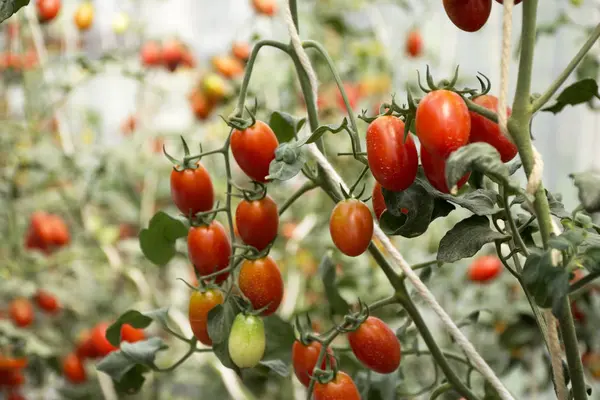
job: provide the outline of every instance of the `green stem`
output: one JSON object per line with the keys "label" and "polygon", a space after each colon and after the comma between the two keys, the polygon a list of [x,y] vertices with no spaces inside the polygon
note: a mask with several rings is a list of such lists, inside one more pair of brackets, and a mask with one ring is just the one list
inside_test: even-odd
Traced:
{"label": "green stem", "polygon": [[533,103],[532,110],[535,113],[545,105],[563,84],[593,46],[600,36],[600,23],[599,23],[589,37],[582,47],[563,71],[543,94]]}
{"label": "green stem", "polygon": [[279,214],[280,216],[299,198],[304,194],[309,191],[319,186],[317,184],[311,181],[307,181],[290,197],[286,200],[284,204],[279,208]]}
{"label": "green stem", "polygon": [[443,394],[451,390],[453,386],[448,383],[445,384],[443,384],[436,389],[432,394],[430,398],[430,400],[435,400]]}
{"label": "green stem", "polygon": [[[526,257],[530,254],[521,236],[514,220],[511,213],[510,208],[509,195],[502,184],[500,187],[500,193],[502,197],[503,201],[503,205],[505,212],[508,224],[512,235],[512,238],[515,243],[520,249]],[[519,274],[522,271],[518,270]]]}
{"label": "green stem", "polygon": [[158,372],[169,372],[174,370],[179,366],[185,362],[196,350],[196,344],[197,340],[195,337],[190,341],[190,345],[189,349],[184,356],[172,365],[170,367],[161,369],[162,368],[154,367],[153,369]]}
{"label": "green stem", "polygon": [[295,27],[299,34],[300,30],[298,19],[297,4],[297,0],[290,0],[289,4],[290,6],[290,10],[292,15],[292,19]]}
{"label": "green stem", "polygon": [[360,183],[361,181],[370,169],[368,165],[366,165],[362,170],[359,176],[356,180],[354,184],[349,188],[348,194],[352,195],[356,188]]}
{"label": "green stem", "polygon": [[479,105],[468,99],[464,98],[466,104],[468,109],[488,119],[493,122],[498,123],[498,116],[496,112]]}
{"label": "green stem", "polygon": [[370,242],[368,249],[371,255],[375,260],[378,264],[396,291],[401,290],[404,286],[402,277],[397,273],[396,273],[391,265],[377,247],[373,241]]}
{"label": "green stem", "polygon": [[578,346],[578,342],[569,300],[567,298],[563,304],[563,310],[558,320],[560,325],[563,341],[565,348],[566,356],[572,383],[573,400],[584,400],[588,399],[583,367]]}
{"label": "green stem", "polygon": [[412,270],[416,270],[428,267],[434,265],[440,265],[443,263],[437,260],[431,260],[429,261],[412,265],[411,268]]}
{"label": "green stem", "polygon": [[[442,354],[448,359],[460,362],[466,365],[471,366],[470,362],[461,355],[461,354],[449,351],[442,351]],[[431,355],[431,352],[428,350],[407,350],[402,352],[402,356],[415,355],[415,356],[426,355]]]}

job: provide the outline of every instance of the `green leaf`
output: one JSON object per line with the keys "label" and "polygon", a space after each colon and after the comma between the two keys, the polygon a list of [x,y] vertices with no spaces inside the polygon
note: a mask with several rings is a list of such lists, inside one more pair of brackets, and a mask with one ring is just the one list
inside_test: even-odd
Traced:
{"label": "green leaf", "polygon": [[299,173],[306,162],[306,159],[299,142],[287,142],[279,145],[275,151],[275,159],[270,163],[269,170],[269,174],[266,178],[269,180],[276,180],[283,181],[291,179]]}
{"label": "green leaf", "polygon": [[0,23],[4,21],[10,17],[20,9],[25,6],[29,4],[30,0],[0,0]]}
{"label": "green leaf", "polygon": [[595,273],[600,272],[600,247],[596,246],[592,247],[591,246],[584,249],[582,253],[577,256],[577,261],[586,268],[589,272],[593,272]]}
{"label": "green leaf", "polygon": [[337,126],[333,124],[320,126],[302,143],[308,144],[313,143],[319,140],[326,132],[330,132],[334,134],[338,133],[348,128],[348,122],[347,118],[344,118],[341,124]]}
{"label": "green leaf", "polygon": [[120,341],[121,343],[120,336],[121,328],[123,324],[129,324],[135,328],[142,329],[147,327],[152,323],[153,319],[135,310],[129,310],[123,314],[107,329],[106,333],[106,337],[111,344],[116,347],[119,347]]}
{"label": "green leaf", "polygon": [[453,188],[460,179],[466,174],[471,171],[478,171],[486,175],[493,181],[510,189],[516,194],[523,191],[512,179],[508,166],[502,162],[498,151],[492,146],[486,143],[477,142],[460,148],[451,154],[448,159],[446,165],[446,178],[448,187]]}
{"label": "green leaf", "polygon": [[478,189],[460,196],[453,196],[439,192],[439,197],[450,202],[457,204],[477,215],[481,216],[492,215],[498,212],[499,208],[495,206],[497,199],[497,195],[495,191],[491,190]]}
{"label": "green leaf", "polygon": [[563,90],[556,100],[555,104],[545,108],[541,111],[548,111],[556,114],[560,112],[565,106],[570,105],[574,106],[575,105],[588,102],[595,97],[600,98],[598,83],[593,78],[587,78],[574,83]]}
{"label": "green leaf", "polygon": [[156,355],[157,352],[169,348],[160,337],[156,337],[133,343],[125,342],[121,343],[121,352],[128,358],[136,364],[140,364],[148,367],[153,366]]}
{"label": "green leaf", "polygon": [[236,316],[240,311],[233,297],[232,295],[223,305],[218,305],[209,311],[208,318],[208,324],[207,328],[209,336],[213,343],[213,349],[214,353],[219,359],[225,367],[238,371],[238,369],[230,358],[228,347],[228,340],[231,329]]}
{"label": "green leaf", "polygon": [[100,361],[97,365],[96,368],[112,377],[116,382],[120,381],[136,364],[125,355],[122,351],[118,350],[111,353]]}
{"label": "green leaf", "polygon": [[137,364],[132,368],[118,381],[114,381],[114,386],[117,392],[119,393],[131,395],[139,392],[143,385],[146,379],[145,380],[144,374],[150,370],[143,365]]}
{"label": "green leaf", "polygon": [[293,326],[276,315],[272,315],[263,319],[265,327],[266,339],[266,348],[261,363],[269,368],[279,375],[285,377],[289,376],[289,372],[288,366],[291,362],[291,352],[293,344],[295,340],[294,330]]}
{"label": "green leaf", "polygon": [[495,231],[490,228],[490,222],[488,217],[474,215],[457,223],[451,230],[447,232],[440,242],[437,258],[438,261],[450,263],[475,255],[485,244],[498,240],[503,240],[510,237]]}
{"label": "green leaf", "polygon": [[593,213],[600,211],[600,172],[596,171],[591,171],[587,172],[579,173],[569,175],[578,189],[578,193],[579,199],[586,212]]}
{"label": "green leaf", "polygon": [[297,137],[298,133],[306,122],[306,118],[297,118],[287,113],[278,111],[273,111],[269,120],[269,125],[276,135],[279,143],[283,143],[288,142]]}
{"label": "green leaf", "polygon": [[141,231],[139,237],[141,250],[147,258],[156,265],[163,266],[167,264],[176,253],[175,243],[177,239],[187,236],[188,230],[181,220],[176,219],[161,211],[154,215],[149,224],[148,228]]}
{"label": "green leaf", "polygon": [[328,254],[322,258],[319,268],[319,270],[325,290],[325,294],[327,298],[330,309],[333,315],[344,315],[349,312],[350,307],[343,297],[339,293],[336,283],[336,270],[335,265]]}
{"label": "green leaf", "polygon": [[588,53],[583,59],[580,63],[575,72],[577,79],[581,80],[585,78],[596,78],[600,73],[600,62],[596,56]]}
{"label": "green leaf", "polygon": [[265,366],[280,376],[285,377],[289,376],[290,372],[288,367],[283,361],[279,360],[261,360],[258,364]]}

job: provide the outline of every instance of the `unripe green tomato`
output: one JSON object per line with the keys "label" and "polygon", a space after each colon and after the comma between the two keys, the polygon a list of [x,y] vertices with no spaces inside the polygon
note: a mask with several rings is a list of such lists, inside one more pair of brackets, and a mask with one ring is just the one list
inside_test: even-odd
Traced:
{"label": "unripe green tomato", "polygon": [[257,365],[263,357],[266,344],[264,325],[263,320],[256,316],[239,313],[236,317],[233,323],[228,341],[229,354],[234,364],[241,368],[251,368]]}

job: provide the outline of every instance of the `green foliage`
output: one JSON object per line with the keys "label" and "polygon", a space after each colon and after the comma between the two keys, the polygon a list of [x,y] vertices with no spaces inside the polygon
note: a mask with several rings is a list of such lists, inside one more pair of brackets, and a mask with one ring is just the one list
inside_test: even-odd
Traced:
{"label": "green foliage", "polygon": [[140,241],[140,246],[145,256],[152,262],[157,265],[162,266],[166,265],[173,257],[176,253],[175,243],[177,239],[187,236],[188,230],[184,223],[178,219],[176,219],[163,212],[157,212],[150,221],[148,228],[142,230],[139,235]]}
{"label": "green foliage", "polygon": [[600,211],[600,173],[596,171],[587,172],[572,174],[570,176],[578,190],[579,199],[586,212],[593,213]]}
{"label": "green foliage", "polygon": [[306,158],[301,147],[300,143],[294,141],[280,144],[275,151],[275,159],[271,163],[269,167],[269,174],[267,177],[268,180],[274,180],[283,181],[291,179],[299,173],[306,162]]}
{"label": "green foliage", "polygon": [[30,0],[0,0],[0,23],[1,23],[10,17],[20,9],[25,6],[29,4]]}
{"label": "green foliage", "polygon": [[293,326],[276,315],[272,315],[263,319],[266,333],[266,347],[265,352],[260,364],[266,366],[279,375],[284,377],[288,376],[290,372],[288,367],[291,363],[291,351],[295,338]]}
{"label": "green foliage", "polygon": [[236,370],[238,369],[230,358],[228,347],[228,340],[231,329],[236,316],[240,311],[233,297],[230,297],[224,304],[218,305],[209,311],[208,318],[208,334],[213,343],[213,349],[214,353],[219,359],[225,367]]}
{"label": "green foliage", "polygon": [[542,111],[548,111],[556,114],[563,110],[563,108],[569,105],[573,106],[591,101],[594,98],[600,98],[598,83],[593,78],[587,78],[574,83],[563,90],[559,95],[553,105],[542,109]]}
{"label": "green foliage", "polygon": [[348,122],[347,118],[343,118],[343,121],[338,125],[332,124],[319,126],[307,139],[302,142],[302,144],[308,144],[317,142],[325,133],[329,132],[333,134],[336,134],[344,130],[348,130]]}
{"label": "green foliage", "polygon": [[[129,310],[120,316],[106,331],[106,337],[112,345],[118,347],[121,340],[120,335],[122,325],[129,324],[135,328],[142,329],[147,327],[153,322],[153,318],[135,310]],[[167,309],[162,309],[166,318]]]}
{"label": "green foliage", "polygon": [[339,293],[336,283],[336,267],[329,254],[327,254],[322,259],[319,266],[319,273],[323,282],[326,297],[332,314],[335,315],[344,315],[348,312],[350,308],[347,302]]}
{"label": "green foliage", "polygon": [[271,115],[269,121],[269,125],[276,135],[279,142],[280,143],[288,142],[297,137],[297,135],[302,128],[306,121],[306,118],[298,118],[284,112],[278,111],[274,111]]}

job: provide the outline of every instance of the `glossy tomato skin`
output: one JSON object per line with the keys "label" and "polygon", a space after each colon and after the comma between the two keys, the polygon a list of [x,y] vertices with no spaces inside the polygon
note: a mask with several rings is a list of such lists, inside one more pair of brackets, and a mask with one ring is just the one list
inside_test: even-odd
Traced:
{"label": "glossy tomato skin", "polygon": [[[517,154],[518,150],[515,144],[508,138],[502,134],[499,125],[474,112],[470,112],[471,120],[470,143],[480,142],[484,142],[489,144],[496,148],[500,154],[503,162],[511,161]],[[495,111],[498,109],[498,98],[491,95],[484,95],[475,98],[473,102],[488,109]],[[507,106],[507,115],[511,116],[511,109]]]}
{"label": "glossy tomato skin", "polygon": [[450,20],[460,29],[467,32],[473,32],[477,31],[483,27],[487,21],[491,12],[492,0],[443,0],[443,4],[446,12]]}
{"label": "glossy tomato skin", "polygon": [[358,390],[353,380],[344,371],[338,371],[336,376],[333,381],[323,384],[317,382],[314,387],[314,400],[360,400],[361,398]]}
{"label": "glossy tomato skin", "polygon": [[121,328],[120,334],[120,338],[121,342],[134,343],[140,341],[145,340],[146,337],[143,329],[139,329],[135,328],[129,324],[123,324]]}
{"label": "glossy tomato skin", "polygon": [[47,291],[39,288],[35,296],[35,300],[38,306],[43,310],[47,312],[52,314],[57,313],[60,309],[60,305],[56,297]]}
{"label": "glossy tomato skin", "polygon": [[268,306],[268,308],[262,312],[263,317],[273,314],[279,306],[282,300],[284,292],[284,285],[281,273],[275,261],[269,256],[255,260],[245,260],[240,268],[238,284],[241,291],[250,302],[254,310],[258,310]]}
{"label": "glossy tomato skin", "polygon": [[[425,174],[428,180],[434,188],[443,193],[450,193],[450,189],[447,185],[445,173],[446,161],[442,158],[432,155],[426,150],[424,146],[421,146],[420,152],[421,156],[421,162]],[[470,176],[470,172],[461,178],[457,184],[459,189],[467,182]]]}
{"label": "glossy tomato skin", "polygon": [[273,16],[277,11],[277,4],[275,0],[252,0],[252,5],[255,11],[260,14],[268,16]]}
{"label": "glossy tomato skin", "polygon": [[[309,386],[313,371],[318,360],[318,357],[322,347],[321,343],[314,341],[305,346],[303,343],[298,340],[294,342],[292,350],[292,361],[295,374],[297,378],[305,387]],[[331,348],[327,348],[327,352],[329,359],[329,365],[332,367],[336,365],[336,362]],[[327,365],[326,359],[323,359],[320,369],[325,369]]]}
{"label": "glossy tomato skin", "polygon": [[9,306],[9,314],[14,324],[19,327],[24,328],[30,326],[34,320],[34,316],[35,316],[33,307],[30,301],[23,298],[19,298],[12,301]]}
{"label": "glossy tomato skin", "polygon": [[261,318],[243,313],[239,313],[234,320],[228,340],[228,348],[230,356],[235,365],[241,368],[251,368],[257,365],[263,357],[266,345],[266,341],[264,327],[264,323]]}
{"label": "glossy tomato skin", "polygon": [[445,159],[454,151],[468,143],[471,126],[471,119],[467,106],[461,97],[457,94],[453,92],[445,90],[437,90],[429,93],[422,99],[417,108],[416,117],[416,127],[417,135],[422,145],[433,155]]}
{"label": "glossy tomato skin", "polygon": [[74,18],[75,23],[79,30],[84,31],[90,29],[93,23],[94,17],[94,13],[95,13],[93,4],[90,2],[83,2],[77,9],[75,13]]}
{"label": "glossy tomato skin", "polygon": [[87,379],[86,372],[82,360],[74,353],[70,353],[65,357],[63,361],[62,366],[63,373],[65,377],[70,383],[77,384],[84,383]]}
{"label": "glossy tomato skin", "polygon": [[[190,228],[188,235],[188,249],[190,260],[200,275],[209,275],[225,268],[229,265],[229,258],[232,252],[231,242],[227,233],[222,224],[215,220],[208,225],[194,227]],[[224,273],[216,276],[215,281],[220,283],[227,279],[230,273]]]}
{"label": "glossy tomato skin", "polygon": [[382,191],[381,185],[377,182],[376,182],[373,188],[372,195],[372,200],[373,210],[377,219],[379,220],[384,211],[387,209]]}
{"label": "glossy tomato skin", "polygon": [[399,366],[401,358],[401,351],[400,344],[394,332],[381,320],[375,317],[370,316],[361,325],[357,330],[348,334],[348,340],[351,348],[356,357],[367,367],[379,373],[386,374],[394,372]]}
{"label": "glossy tomato skin", "polygon": [[212,341],[209,336],[207,331],[208,317],[208,313],[215,307],[220,304],[223,304],[224,298],[221,291],[214,289],[210,289],[203,292],[199,291],[194,291],[190,298],[188,312],[189,319],[191,328],[196,338],[205,345],[210,346],[212,345]]}
{"label": "glossy tomato skin", "polygon": [[407,34],[406,45],[406,50],[407,54],[411,57],[417,57],[421,55],[423,46],[423,42],[421,34],[418,30],[412,30]]}
{"label": "glossy tomato skin", "polygon": [[418,156],[415,144],[410,133],[404,142],[404,123],[399,118],[391,116],[380,116],[369,125],[366,138],[368,163],[375,179],[385,188],[392,191],[401,191],[407,189],[415,180],[418,168]]}
{"label": "glossy tomato skin", "polygon": [[170,182],[171,196],[173,201],[180,211],[185,215],[194,214],[211,210],[215,201],[214,194],[214,190],[211,178],[208,172],[200,162],[198,162],[195,169],[185,169],[179,172],[175,168],[171,171]]}
{"label": "glossy tomato skin", "polygon": [[91,335],[91,339],[94,347],[95,353],[98,357],[103,357],[118,349],[110,343],[106,337],[106,331],[110,325],[108,322],[103,322],[96,325],[92,330]]}
{"label": "glossy tomato skin", "polygon": [[142,47],[140,51],[140,57],[143,65],[149,67],[155,67],[161,65],[163,62],[161,45],[155,41],[147,41]]}
{"label": "glossy tomato skin", "polygon": [[36,5],[37,7],[37,11],[40,22],[48,22],[56,18],[61,8],[61,0],[38,0]]}
{"label": "glossy tomato skin", "polygon": [[235,217],[236,226],[240,237],[245,244],[255,247],[259,251],[264,249],[276,238],[279,224],[279,218],[277,205],[270,196],[266,195],[263,199],[251,201],[246,200],[242,200],[236,208]]}
{"label": "glossy tomato skin", "polygon": [[340,251],[350,257],[355,257],[365,252],[373,236],[374,225],[372,216],[368,207],[361,201],[354,199],[350,199],[339,202],[332,212],[330,219],[330,232],[333,242]]}
{"label": "glossy tomato skin", "polygon": [[275,157],[275,150],[279,144],[274,132],[267,124],[261,121],[257,120],[253,126],[242,131],[235,129],[231,136],[231,151],[236,161],[244,173],[252,179],[259,182],[266,182],[266,177],[269,173],[269,166],[271,162]]}
{"label": "glossy tomato skin", "polygon": [[492,280],[496,278],[502,271],[503,267],[502,263],[498,257],[489,255],[479,257],[473,261],[469,267],[468,272],[468,276],[471,281],[484,283]]}

